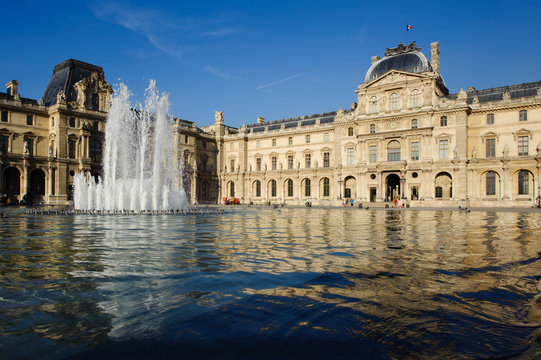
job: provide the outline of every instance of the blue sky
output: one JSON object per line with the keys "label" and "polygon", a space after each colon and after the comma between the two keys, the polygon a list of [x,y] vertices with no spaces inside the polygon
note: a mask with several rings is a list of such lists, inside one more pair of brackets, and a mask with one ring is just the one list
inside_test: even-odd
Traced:
{"label": "blue sky", "polygon": [[[541,2],[537,1],[260,1],[86,1],[22,1],[3,2],[0,68],[0,81],[19,80],[21,96],[38,99],[42,96],[55,64],[71,57],[103,67],[107,81],[113,85],[123,82],[131,89],[135,100],[141,100],[150,79],[155,79],[159,90],[169,93],[172,114],[203,126],[213,123],[215,110],[225,111],[225,123],[234,126],[256,122],[258,116],[273,120],[349,108],[351,102],[356,101],[355,90],[363,80],[373,55],[383,56],[386,47],[415,40],[425,54],[430,54],[430,42],[440,41],[440,71],[451,93],[472,85],[480,89],[541,80],[541,29],[540,24]],[[406,34],[405,27],[409,22],[414,28]]]}

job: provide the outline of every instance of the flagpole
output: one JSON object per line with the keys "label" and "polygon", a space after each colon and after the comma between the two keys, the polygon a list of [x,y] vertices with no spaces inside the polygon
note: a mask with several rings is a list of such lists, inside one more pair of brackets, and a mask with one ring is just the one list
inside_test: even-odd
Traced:
{"label": "flagpole", "polygon": [[406,25],[406,38],[405,45],[409,44],[408,43],[408,29],[409,21]]}

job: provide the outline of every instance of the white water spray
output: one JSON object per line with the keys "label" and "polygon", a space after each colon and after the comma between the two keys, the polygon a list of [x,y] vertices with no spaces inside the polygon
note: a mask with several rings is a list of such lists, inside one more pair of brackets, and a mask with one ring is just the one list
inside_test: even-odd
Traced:
{"label": "white water spray", "polygon": [[133,109],[129,100],[130,92],[122,83],[112,98],[105,131],[105,142],[103,162],[103,178],[95,182],[92,176],[88,181],[83,174],[76,174],[74,180],[74,207],[78,210],[131,210],[135,211],[156,210],[180,210],[186,208],[186,198],[182,185],[182,176],[177,158],[179,151],[173,128],[174,120],[169,114],[169,101],[165,94],[159,95],[154,81],[152,79],[147,90],[145,104],[138,110]]}

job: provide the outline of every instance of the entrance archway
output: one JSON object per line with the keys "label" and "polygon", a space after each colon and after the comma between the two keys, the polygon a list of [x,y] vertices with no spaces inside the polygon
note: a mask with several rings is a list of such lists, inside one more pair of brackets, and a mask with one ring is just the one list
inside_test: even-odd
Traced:
{"label": "entrance archway", "polygon": [[347,199],[354,199],[357,197],[356,194],[356,181],[355,177],[351,176],[349,176],[345,178],[344,183],[344,198]]}
{"label": "entrance archway", "polygon": [[3,185],[4,193],[8,195],[20,195],[20,173],[18,169],[14,167],[9,167],[4,172],[4,183]]}
{"label": "entrance archway", "polygon": [[392,201],[395,199],[400,199],[401,192],[400,185],[400,177],[396,174],[389,174],[386,179],[386,201]]}
{"label": "entrance archway", "polygon": [[40,169],[35,169],[31,172],[30,177],[30,184],[29,191],[35,195],[41,195],[41,196],[45,195],[45,173]]}

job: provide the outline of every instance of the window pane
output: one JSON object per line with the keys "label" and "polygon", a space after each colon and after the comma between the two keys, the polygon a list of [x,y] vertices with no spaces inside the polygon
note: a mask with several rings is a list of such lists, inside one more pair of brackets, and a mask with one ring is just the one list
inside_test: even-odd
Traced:
{"label": "window pane", "polygon": [[411,145],[411,160],[419,160],[419,142],[412,142]]}
{"label": "window pane", "polygon": [[448,140],[440,140],[440,159],[447,159],[448,157]]}
{"label": "window pane", "polygon": [[487,114],[487,124],[489,125],[494,124],[494,114]]}
{"label": "window pane", "polygon": [[375,163],[377,160],[377,146],[375,145],[371,145],[370,148],[370,163]]}
{"label": "window pane", "polygon": [[528,155],[529,140],[528,136],[519,136],[518,139],[518,155],[521,156]]}
{"label": "window pane", "polygon": [[486,175],[486,195],[495,195],[496,193],[495,189],[496,179],[496,174],[493,172],[488,172]]}
{"label": "window pane", "polygon": [[521,195],[525,195],[529,194],[529,175],[528,171],[522,170],[518,172],[518,187],[519,185],[518,194]]}
{"label": "window pane", "polygon": [[347,148],[347,164],[349,165],[353,165],[354,163],[354,148]]}
{"label": "window pane", "polygon": [[495,157],[495,139],[486,139],[486,158]]}

